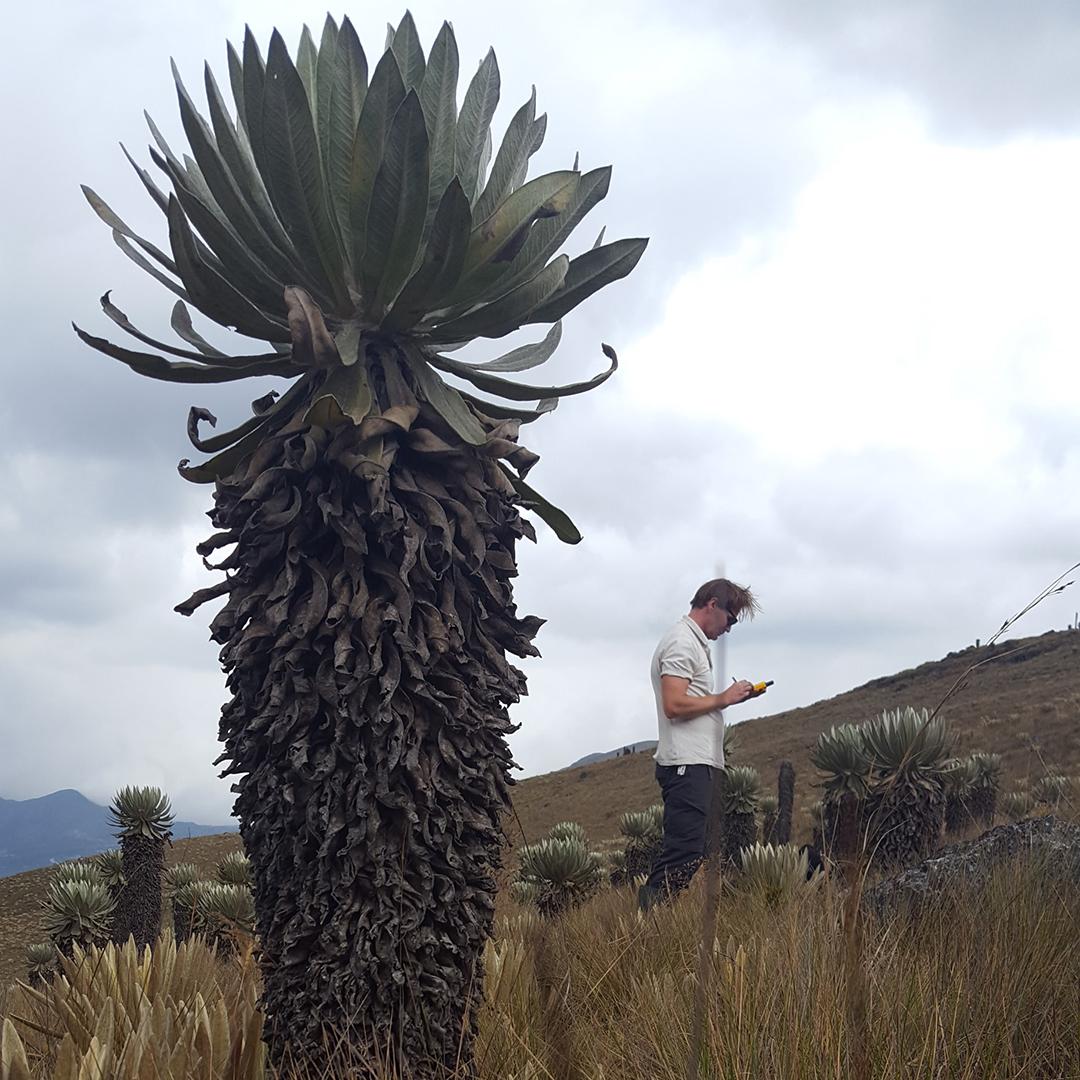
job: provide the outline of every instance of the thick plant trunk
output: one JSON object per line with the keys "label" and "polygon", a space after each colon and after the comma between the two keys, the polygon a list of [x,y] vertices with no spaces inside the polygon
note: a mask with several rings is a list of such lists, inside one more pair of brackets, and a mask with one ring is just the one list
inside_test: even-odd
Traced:
{"label": "thick plant trunk", "polygon": [[175,941],[179,945],[187,941],[192,936],[196,918],[196,910],[194,905],[182,903],[173,900],[172,907],[173,924]]}
{"label": "thick plant trunk", "polygon": [[778,801],[776,821],[773,833],[773,842],[777,844],[788,844],[791,840],[795,774],[792,764],[787,760],[780,763],[778,778]]}
{"label": "thick plant trunk", "polygon": [[988,785],[975,788],[970,799],[970,809],[973,819],[985,827],[992,827],[996,811],[997,791],[996,786]]}
{"label": "thick plant trunk", "polygon": [[827,800],[823,807],[823,833],[821,847],[828,856],[837,861],[852,860],[863,844],[863,804],[853,792],[846,792],[837,800]]}
{"label": "thick plant trunk", "polygon": [[974,820],[970,798],[966,796],[949,794],[946,799],[944,820],[946,832],[952,833],[960,832]]}
{"label": "thick plant trunk", "polygon": [[741,867],[740,851],[753,845],[756,839],[757,831],[755,815],[751,813],[727,813],[724,822],[723,840],[724,852],[727,861],[737,868]]}
{"label": "thick plant trunk", "polygon": [[874,860],[880,865],[888,867],[901,866],[926,857],[937,847],[944,829],[946,799],[942,791],[922,789],[914,793],[898,783],[883,795],[874,799],[868,813],[869,841]]}
{"label": "thick plant trunk", "polygon": [[164,841],[138,835],[122,837],[121,847],[124,882],[118,895],[114,916],[113,941],[122,946],[131,935],[138,949],[154,944],[160,932],[162,913],[162,877],[164,870]]}
{"label": "thick plant trunk", "polygon": [[[222,567],[230,571],[228,602],[211,624],[232,693],[219,726],[228,773],[239,774],[235,810],[251,864],[264,981],[263,1004],[272,1058],[320,1067],[325,1043],[348,1033],[348,1066],[359,1069],[377,1059],[417,1078],[439,1075],[444,1066],[468,1068],[483,980],[482,951],[491,930],[509,784],[508,705],[525,692],[525,679],[504,656],[536,654],[531,641],[542,620],[516,617],[510,584],[516,540],[533,532],[513,504],[513,491],[493,459],[466,447],[413,392],[394,360],[385,358],[369,373],[377,407],[362,427],[295,426],[267,439],[247,465],[217,486],[211,520],[221,532],[199,547],[202,554],[235,542]],[[198,594],[177,610],[188,612],[221,588]],[[516,427],[504,424],[503,455]]]}
{"label": "thick plant trunk", "polygon": [[653,863],[658,856],[662,846],[662,835],[650,840],[634,839],[627,843],[625,850],[625,868],[624,873],[627,882],[632,882],[637,877],[649,875]]}

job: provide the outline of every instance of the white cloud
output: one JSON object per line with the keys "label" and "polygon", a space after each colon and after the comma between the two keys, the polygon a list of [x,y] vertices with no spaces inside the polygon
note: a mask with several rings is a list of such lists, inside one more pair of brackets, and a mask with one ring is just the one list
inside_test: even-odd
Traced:
{"label": "white cloud", "polygon": [[1019,143],[992,149],[958,149],[930,143],[910,117],[883,112],[872,119],[877,133],[856,130],[824,170],[798,195],[789,227],[748,239],[731,255],[712,258],[676,283],[660,324],[627,354],[625,384],[639,408],[662,407],[727,424],[782,460],[793,461],[876,447],[903,451],[958,474],[979,473],[1023,447],[1021,411],[1051,402],[1070,412],[1080,405],[1080,366],[1071,361],[1080,346],[1080,325],[1072,293],[1080,268],[1080,207],[1074,195],[1080,176],[1080,142]]}

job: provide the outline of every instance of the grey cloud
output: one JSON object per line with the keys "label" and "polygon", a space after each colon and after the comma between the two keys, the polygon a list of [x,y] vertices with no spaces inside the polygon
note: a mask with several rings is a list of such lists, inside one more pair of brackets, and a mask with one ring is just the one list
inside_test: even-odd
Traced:
{"label": "grey cloud", "polygon": [[806,6],[773,0],[765,5],[754,5],[759,28],[803,49],[832,74],[853,81],[855,93],[861,86],[895,92],[916,99],[927,111],[937,131],[946,138],[993,141],[1031,134],[1070,135],[1080,127],[1080,74],[1075,61],[1080,45],[1080,8],[1066,0],[1027,5],[1001,0],[964,0],[946,4],[923,0],[900,4],[884,0],[858,4],[838,0]]}
{"label": "grey cloud", "polygon": [[196,667],[181,669],[170,665],[167,650],[183,638],[176,630],[159,635],[157,656],[139,656],[138,635],[151,627],[137,620],[116,620],[99,630],[101,649],[90,648],[84,628],[56,626],[18,635],[0,635],[0,680],[5,692],[5,754],[0,764],[0,788],[8,797],[30,797],[66,786],[76,787],[98,802],[106,801],[121,784],[156,784],[171,792],[175,809],[188,820],[223,821],[232,802],[226,783],[216,778],[216,720],[223,693],[220,676],[209,655]]}

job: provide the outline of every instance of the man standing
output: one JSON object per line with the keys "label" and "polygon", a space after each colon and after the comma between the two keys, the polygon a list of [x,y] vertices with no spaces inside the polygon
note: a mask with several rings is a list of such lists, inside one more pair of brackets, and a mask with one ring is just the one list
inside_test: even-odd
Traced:
{"label": "man standing", "polygon": [[752,618],[759,607],[750,590],[724,579],[714,579],[701,586],[692,598],[690,611],[661,638],[651,662],[651,679],[656,702],[659,734],[656,755],[656,777],[661,789],[664,808],[662,849],[638,898],[643,910],[685,888],[704,858],[714,770],[724,768],[723,743],[723,709],[753,697],[753,685],[746,680],[735,682],[720,693],[714,693],[712,657],[708,643],[729,632],[741,618]]}

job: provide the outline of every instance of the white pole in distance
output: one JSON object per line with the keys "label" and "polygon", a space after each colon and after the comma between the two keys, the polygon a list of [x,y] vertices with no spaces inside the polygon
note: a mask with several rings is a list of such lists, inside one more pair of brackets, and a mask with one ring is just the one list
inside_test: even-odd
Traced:
{"label": "white pole in distance", "polygon": [[[726,688],[726,634],[721,634],[713,644],[714,666],[714,689],[716,693],[722,693]],[[723,733],[723,722],[715,727],[714,736],[719,742],[718,750],[722,753]],[[717,563],[716,572],[716,578],[724,578],[724,566],[722,561]],[[716,755],[718,761],[720,757],[719,751]]]}

